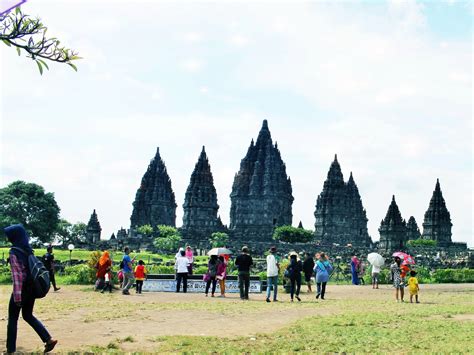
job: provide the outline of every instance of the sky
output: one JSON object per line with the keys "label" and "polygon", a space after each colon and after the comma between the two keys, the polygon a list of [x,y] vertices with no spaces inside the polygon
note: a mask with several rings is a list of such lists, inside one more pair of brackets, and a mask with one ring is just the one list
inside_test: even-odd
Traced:
{"label": "sky", "polygon": [[394,194],[404,219],[414,216],[420,228],[438,177],[453,222],[453,241],[463,241],[474,247],[472,211],[473,192],[472,119],[472,3],[467,1],[293,1],[289,2],[257,1],[136,1],[132,2],[116,1],[49,1],[29,0],[22,8],[24,12],[41,18],[48,28],[48,35],[58,37],[64,45],[79,51],[78,72],[55,62],[41,77],[34,62],[12,49],[0,44],[1,187],[18,179],[42,185],[47,192],[54,192],[63,219],[86,222],[96,208],[105,240],[122,226],[128,229],[135,193],[157,146],[167,167],[177,199],[177,226],[182,224],[184,194],[201,149],[205,145],[213,173],[223,222],[228,225],[232,182],[252,138],[256,138],[264,118],[268,121],[273,140],[277,142],[293,184],[293,225],[301,220],[306,229],[314,229],[315,203],[336,153],[346,181],[351,170],[367,211],[369,233],[374,241],[379,239],[378,228]]}

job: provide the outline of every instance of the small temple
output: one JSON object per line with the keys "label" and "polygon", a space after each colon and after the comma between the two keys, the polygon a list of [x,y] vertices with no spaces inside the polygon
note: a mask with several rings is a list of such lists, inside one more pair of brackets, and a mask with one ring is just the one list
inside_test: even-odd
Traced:
{"label": "small temple", "polygon": [[378,248],[385,251],[402,250],[405,248],[407,240],[407,233],[406,222],[402,217],[394,196],[392,196],[392,200],[389,206],[387,213],[385,217],[381,222],[379,229],[380,239]]}
{"label": "small temple", "polygon": [[407,230],[407,240],[416,240],[421,238],[421,234],[419,228],[415,219],[413,216],[410,216],[406,226]]}
{"label": "small temple", "polygon": [[368,233],[367,224],[368,220],[362,202],[358,189],[351,172],[347,184],[344,180],[340,165],[336,155],[329,169],[326,180],[323,186],[323,190],[317,198],[315,215],[315,237],[324,245],[337,244],[344,245],[351,244],[355,246],[368,246],[373,243]]}
{"label": "small temple", "polygon": [[86,230],[86,239],[89,244],[95,244],[93,245],[100,243],[101,232],[102,230],[101,226],[99,222],[97,214],[95,209],[94,208],[93,212],[90,217]]}

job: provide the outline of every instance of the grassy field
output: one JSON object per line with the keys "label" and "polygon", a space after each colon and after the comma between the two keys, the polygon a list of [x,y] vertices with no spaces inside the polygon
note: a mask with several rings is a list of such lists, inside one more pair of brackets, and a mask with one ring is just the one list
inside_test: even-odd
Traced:
{"label": "grassy field", "polygon": [[[79,351],[105,352],[216,353],[284,353],[300,351],[308,353],[335,352],[394,353],[467,353],[474,349],[474,284],[452,285],[438,285],[422,285],[420,296],[422,304],[396,303],[393,298],[393,290],[387,285],[378,290],[362,286],[332,286],[328,288],[327,300],[314,300],[314,294],[302,292],[302,303],[289,303],[289,295],[281,291],[278,303],[265,303],[263,294],[251,295],[251,301],[241,302],[237,295],[229,295],[224,299],[206,297],[202,294],[149,293],[139,295],[123,296],[118,292],[107,294],[96,293],[83,286],[66,286],[60,292],[49,294],[45,300],[38,300],[36,314],[59,340],[58,351],[63,352]],[[30,352],[40,350],[40,340],[24,322],[20,322],[18,346],[19,351]],[[0,307],[5,310],[10,288],[1,285]],[[5,343],[5,331],[0,336],[0,345]],[[6,330],[6,318],[1,318],[2,327]]]}

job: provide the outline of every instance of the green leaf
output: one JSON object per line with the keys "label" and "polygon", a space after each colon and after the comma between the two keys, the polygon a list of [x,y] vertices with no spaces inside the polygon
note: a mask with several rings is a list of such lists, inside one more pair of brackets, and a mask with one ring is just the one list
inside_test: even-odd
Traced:
{"label": "green leaf", "polygon": [[71,57],[70,60],[76,60],[83,59],[83,57],[80,57],[75,55]]}
{"label": "green leaf", "polygon": [[21,13],[21,11],[20,6],[17,6],[15,10],[15,14],[17,15]]}
{"label": "green leaf", "polygon": [[19,57],[21,53],[21,52],[19,47],[16,47],[16,48],[18,55]]}
{"label": "green leaf", "polygon": [[38,66],[41,76],[43,72],[43,69],[40,62],[37,60],[36,61],[36,62]]}
{"label": "green leaf", "polygon": [[9,47],[11,47],[11,45],[7,40],[3,40],[1,41]]}
{"label": "green leaf", "polygon": [[41,59],[37,59],[37,61],[38,61],[49,70],[49,68],[47,64],[42,60]]}
{"label": "green leaf", "polygon": [[70,66],[77,72],[77,68],[74,64],[70,63],[66,63]]}

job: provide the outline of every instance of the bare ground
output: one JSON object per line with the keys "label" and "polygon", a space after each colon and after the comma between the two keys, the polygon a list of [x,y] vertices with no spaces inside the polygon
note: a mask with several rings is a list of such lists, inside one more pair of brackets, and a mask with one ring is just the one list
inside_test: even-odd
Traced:
{"label": "bare ground", "polygon": [[[394,302],[392,288],[384,285],[378,290],[374,290],[369,286],[340,286],[328,285],[327,300],[323,301],[314,299],[314,293],[309,294],[303,287],[302,303],[290,303],[288,294],[280,291],[278,303],[266,303],[264,294],[251,295],[251,301],[241,301],[237,294],[230,294],[225,298],[205,298],[203,294],[149,293],[138,295],[123,296],[118,290],[111,294],[103,294],[92,292],[86,286],[65,286],[57,293],[52,292],[44,299],[38,300],[35,309],[35,314],[47,327],[52,336],[60,341],[56,349],[61,352],[86,350],[93,346],[105,346],[112,342],[121,342],[121,348],[129,350],[152,351],[157,337],[171,335],[222,336],[230,337],[269,333],[287,326],[299,319],[309,316],[337,314],[345,307],[369,306],[383,308],[386,302]],[[450,293],[454,295],[459,292],[474,292],[474,284],[443,284],[441,285],[423,285],[420,297],[422,303],[436,304],[440,294]],[[25,352],[38,351],[42,349],[41,341],[30,327],[20,319],[17,350]],[[11,293],[11,286],[0,286],[0,303],[2,312],[0,320],[0,349],[5,349],[8,301]],[[461,321],[474,321],[474,314],[457,315]]]}

